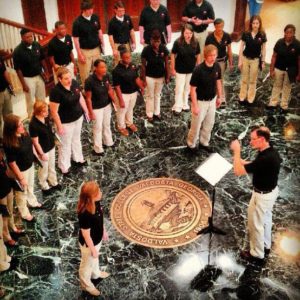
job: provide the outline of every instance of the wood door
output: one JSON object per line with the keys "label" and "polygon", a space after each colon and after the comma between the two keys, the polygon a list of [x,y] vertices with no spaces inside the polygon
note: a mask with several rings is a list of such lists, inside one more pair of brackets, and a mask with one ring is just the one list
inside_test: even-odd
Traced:
{"label": "wood door", "polygon": [[33,27],[38,29],[42,29],[47,31],[47,25],[45,13],[44,2],[43,0],[22,0],[21,3],[22,3],[22,7],[25,25]]}
{"label": "wood door", "polygon": [[171,0],[167,1],[167,7],[171,18],[172,30],[173,32],[178,31],[180,31],[182,25],[181,16],[182,18],[182,13],[187,2],[186,0]]}

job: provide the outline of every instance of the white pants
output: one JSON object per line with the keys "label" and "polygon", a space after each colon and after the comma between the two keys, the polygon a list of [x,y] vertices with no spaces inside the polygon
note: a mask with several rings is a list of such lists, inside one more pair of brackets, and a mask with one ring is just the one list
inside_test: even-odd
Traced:
{"label": "white pants", "polygon": [[13,201],[14,197],[13,190],[11,190],[9,194],[5,197],[1,199],[0,200],[0,204],[5,205],[6,205],[8,211],[10,216],[8,218],[8,227],[13,230],[17,229],[14,221],[13,208]]}
{"label": "white pants", "polygon": [[67,173],[71,165],[71,155],[75,162],[83,162],[84,160],[82,152],[81,135],[81,131],[83,119],[82,116],[77,120],[70,123],[63,123],[62,126],[64,131],[64,135],[60,135],[61,143],[58,149],[58,165],[62,172]]}
{"label": "white pants", "polygon": [[[95,288],[94,284],[91,281],[91,279],[96,279],[100,277],[99,258],[94,258],[91,253],[91,251],[86,245],[82,246],[83,245],[79,244],[81,253],[81,260],[79,270],[79,277],[80,283],[82,288],[86,290],[87,288],[91,289]],[[99,252],[101,245],[101,241],[99,244],[95,245],[96,250]]]}
{"label": "white pants", "polygon": [[12,103],[11,96],[6,88],[3,92],[0,92],[0,138],[4,137],[3,136],[3,117],[7,115],[8,114],[12,113]]}
{"label": "white pants", "polygon": [[191,148],[195,148],[199,138],[201,144],[208,147],[211,135],[211,132],[213,128],[215,120],[216,102],[216,98],[212,99],[214,100],[208,101],[202,101],[198,100],[199,113],[196,117],[193,113],[192,115],[191,128],[190,128],[187,139],[187,145]]}
{"label": "white pants", "polygon": [[6,246],[5,246],[3,238],[3,230],[2,232],[3,226],[3,221],[1,213],[0,216],[0,272],[9,269],[10,265],[9,261],[8,263],[8,258]]}
{"label": "white pants", "polygon": [[39,167],[38,171],[38,175],[39,183],[42,189],[42,190],[46,190],[50,189],[49,182],[51,186],[55,186],[58,184],[57,179],[57,177],[55,167],[55,147],[49,151],[50,152],[44,153],[47,155],[48,159],[47,161],[40,160],[41,164],[42,162],[43,168]]}
{"label": "white pants", "polygon": [[277,106],[280,101],[280,107],[284,109],[288,109],[288,105],[290,100],[290,96],[292,87],[289,79],[287,71],[283,71],[276,68],[275,69],[275,76],[271,97],[269,104],[269,106]]}
{"label": "white pants", "polygon": [[30,207],[34,207],[38,206],[38,202],[36,197],[34,194],[34,165],[33,165],[28,169],[22,172],[23,176],[27,182],[27,187],[24,192],[18,191],[15,192],[15,198],[17,207],[22,218],[26,218],[30,213],[29,209],[28,208],[28,204]]}
{"label": "white pants", "polygon": [[118,127],[121,128],[126,128],[126,125],[129,126],[133,124],[133,110],[135,106],[137,97],[137,92],[133,92],[135,93],[127,94],[122,94],[123,99],[125,103],[125,107],[123,108],[118,107],[117,113],[117,117]]}
{"label": "white pants", "polygon": [[94,109],[93,111],[95,115],[96,119],[93,125],[94,151],[98,153],[102,153],[104,152],[103,148],[103,144],[107,146],[112,146],[114,143],[112,138],[111,125],[111,118],[112,108],[111,104],[109,104],[105,107],[100,109]]}
{"label": "white pants", "polygon": [[221,69],[221,76],[222,80],[221,78],[222,90],[222,102],[226,102],[226,98],[224,84],[224,75],[226,68],[226,62],[222,61],[218,62],[218,63]]}
{"label": "white pants", "polygon": [[275,202],[278,196],[279,191],[277,186],[273,191],[267,194],[261,194],[253,191],[251,199],[248,208],[248,226],[250,241],[250,254],[256,257],[264,258],[264,248],[271,249],[272,220],[272,209]]}
{"label": "white pants", "polygon": [[177,112],[181,112],[183,108],[185,110],[186,110],[190,108],[188,102],[188,98],[190,90],[190,81],[192,74],[193,73],[186,74],[176,73],[175,79],[176,83],[175,90],[175,103],[172,108],[173,111]]}
{"label": "white pants", "polygon": [[201,61],[202,63],[204,59],[203,50],[204,52],[205,42],[208,34],[206,29],[205,31],[204,31],[200,33],[194,32],[194,35],[198,42],[200,47],[201,55]]}
{"label": "white pants", "polygon": [[164,81],[164,77],[158,78],[148,77],[147,75],[146,80],[147,85],[145,99],[146,97],[146,113],[147,117],[152,118],[154,113],[154,115],[160,115],[160,108],[161,92],[163,87]]}
{"label": "white pants", "polygon": [[28,117],[32,117],[33,105],[34,103],[37,99],[45,101],[46,96],[45,85],[44,81],[40,75],[36,75],[38,76],[30,77],[24,77],[24,80],[27,85],[29,89],[29,93],[25,93],[26,97],[27,109]]}
{"label": "white pants", "polygon": [[[76,80],[76,78],[74,72],[74,65],[71,61],[69,64],[65,66],[69,71],[71,73],[72,79]],[[54,80],[55,85],[56,84],[58,83],[58,79],[55,70],[54,72],[54,68],[52,68]]]}

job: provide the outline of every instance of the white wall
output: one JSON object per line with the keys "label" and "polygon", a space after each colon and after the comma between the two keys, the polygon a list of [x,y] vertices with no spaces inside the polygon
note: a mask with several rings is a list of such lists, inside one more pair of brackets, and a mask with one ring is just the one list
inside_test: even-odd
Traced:
{"label": "white wall", "polygon": [[0,17],[13,21],[24,24],[24,19],[22,9],[21,0],[0,0]]}
{"label": "white wall", "polygon": [[55,22],[59,20],[58,13],[57,1],[51,0],[44,0],[44,5],[46,18],[47,26],[48,31],[51,32],[53,31]]}

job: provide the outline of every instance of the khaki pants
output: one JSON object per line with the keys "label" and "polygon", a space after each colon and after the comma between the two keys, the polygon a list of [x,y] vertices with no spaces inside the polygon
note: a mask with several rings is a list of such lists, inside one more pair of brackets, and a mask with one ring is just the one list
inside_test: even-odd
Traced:
{"label": "khaki pants", "polygon": [[[72,79],[73,79],[77,80],[76,79],[74,72],[74,65],[71,61],[69,64],[65,66],[70,72],[72,77]],[[58,79],[55,70],[54,72],[54,68],[52,68],[54,79],[54,83],[56,84],[58,83]]]}
{"label": "khaki pants", "polygon": [[224,75],[226,68],[226,62],[222,61],[218,62],[218,63],[221,69],[221,76],[222,92],[222,102],[225,102],[226,104],[226,98],[224,84]]}
{"label": "khaki pants", "polygon": [[93,49],[81,49],[81,51],[84,56],[86,60],[86,62],[85,63],[81,63],[78,59],[78,66],[82,84],[84,86],[86,80],[93,68],[93,64],[96,60],[101,58],[100,47],[97,47]]}
{"label": "khaki pants", "polygon": [[[79,244],[81,253],[81,260],[79,270],[79,278],[81,286],[84,289],[94,289],[95,287],[93,283],[92,284],[91,279],[96,279],[100,277],[99,258],[94,258],[91,253],[91,251],[87,246]],[[96,250],[99,251],[101,246],[101,241],[99,244],[95,245]]]}
{"label": "khaki pants", "polygon": [[264,258],[264,248],[271,249],[272,220],[272,212],[273,206],[278,196],[278,186],[273,191],[267,194],[263,194],[257,193],[254,190],[248,207],[248,226],[250,241],[250,254],[256,257]]}
{"label": "khaki pants", "polygon": [[111,104],[109,104],[105,107],[100,109],[94,109],[93,111],[95,115],[96,119],[93,125],[94,150],[94,151],[98,153],[102,153],[104,152],[103,148],[103,144],[107,146],[112,146],[114,143],[112,138],[111,125],[111,116],[112,108]]}
{"label": "khaki pants", "polygon": [[241,85],[239,97],[242,101],[246,99],[246,97],[249,103],[253,103],[256,93],[256,87],[259,68],[259,58],[251,59],[249,59],[244,56],[243,55],[242,62],[242,72]]}
{"label": "khaki pants", "polygon": [[185,110],[186,110],[190,108],[188,102],[188,98],[190,90],[190,81],[192,74],[193,73],[186,74],[176,73],[175,80],[175,102],[172,108],[173,111],[177,112],[181,112],[183,108]]}
{"label": "khaki pants", "polygon": [[133,92],[135,93],[127,94],[122,94],[123,99],[125,103],[125,107],[123,108],[118,107],[117,113],[117,117],[118,127],[121,128],[126,128],[126,125],[129,126],[133,124],[133,110],[135,106],[137,97],[137,92]]}
{"label": "khaki pants", "polygon": [[201,144],[208,147],[211,135],[211,132],[213,128],[215,120],[216,102],[215,98],[210,101],[202,101],[198,100],[198,106],[200,110],[198,115],[196,117],[193,113],[192,116],[191,127],[188,133],[187,141],[187,145],[191,148],[195,148],[199,139]]}
{"label": "khaki pants", "polygon": [[40,160],[40,161],[43,166],[43,168],[39,167],[38,171],[38,175],[39,183],[43,191],[44,190],[48,190],[50,187],[48,183],[49,182],[51,186],[55,186],[58,184],[57,179],[57,177],[55,167],[55,147],[49,151],[49,152],[45,154],[47,155],[48,159],[47,161]]}
{"label": "khaki pants", "polygon": [[3,230],[3,221],[1,213],[0,216],[0,272],[4,271],[8,269],[9,269],[10,265],[9,261],[8,263],[9,257],[7,254],[7,250],[5,244],[4,244],[2,228]]}
{"label": "khaki pants", "polygon": [[28,116],[28,117],[32,117],[33,105],[36,100],[41,100],[45,101],[46,96],[45,85],[44,81],[40,75],[36,75],[38,76],[30,77],[24,77],[24,80],[27,85],[29,89],[29,93],[25,93],[26,97],[27,112]]}
{"label": "khaki pants", "polygon": [[16,228],[14,220],[13,209],[13,200],[14,196],[13,191],[12,189],[11,192],[5,197],[1,199],[0,200],[0,204],[5,205],[6,205],[8,211],[10,216],[8,218],[8,227],[13,230],[17,229]]}
{"label": "khaki pants", "polygon": [[68,172],[71,165],[71,155],[75,162],[83,162],[84,160],[82,152],[81,136],[81,132],[83,117],[81,116],[78,120],[68,123],[63,123],[62,126],[64,131],[64,135],[60,135],[61,143],[58,148],[58,165],[62,172],[64,173]]}
{"label": "khaki pants", "polygon": [[28,169],[22,172],[23,176],[27,182],[27,187],[24,192],[18,191],[15,192],[15,198],[17,207],[22,218],[26,218],[30,213],[28,206],[34,207],[38,206],[38,202],[36,197],[34,194],[34,165],[33,165]]}
{"label": "khaki pants", "polygon": [[[290,100],[291,88],[292,88],[289,79],[287,71],[283,71],[276,68],[275,69],[275,78],[272,91],[271,98],[269,104],[269,106],[277,106],[279,102],[282,109],[287,109]],[[281,97],[281,102],[280,100]]]}
{"label": "khaki pants", "polygon": [[154,113],[155,116],[156,115],[160,115],[160,108],[161,92],[163,87],[164,81],[164,77],[158,78],[148,77],[147,75],[146,80],[147,85],[145,97],[146,99],[146,113],[147,117],[152,118]]}
{"label": "khaki pants", "polygon": [[204,59],[203,50],[204,52],[205,42],[208,34],[206,29],[205,31],[204,31],[200,33],[194,32],[194,35],[195,37],[198,41],[200,48],[201,57],[201,61],[202,63]]}
{"label": "khaki pants", "polygon": [[[130,52],[131,50],[129,43],[125,44],[121,44],[115,43],[115,46],[117,50],[120,45],[124,45]],[[118,53],[118,57],[116,59],[114,56],[114,67],[119,63],[120,59],[120,53]]]}
{"label": "khaki pants", "polygon": [[12,113],[12,102],[11,97],[8,91],[8,89],[3,90],[5,91],[0,92],[0,138],[4,137],[3,136],[3,117],[7,115],[8,114]]}

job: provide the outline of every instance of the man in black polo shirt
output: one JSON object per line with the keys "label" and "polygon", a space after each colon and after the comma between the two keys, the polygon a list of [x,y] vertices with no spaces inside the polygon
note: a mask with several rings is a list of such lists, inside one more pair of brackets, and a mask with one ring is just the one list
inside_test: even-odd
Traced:
{"label": "man in black polo shirt", "polygon": [[267,107],[269,109],[276,108],[279,102],[282,112],[287,112],[291,91],[291,83],[296,81],[300,81],[300,41],[295,38],[296,27],[292,24],[288,24],[284,29],[284,38],[279,39],[275,45],[274,50],[271,61],[270,69],[270,73],[271,77],[275,79],[269,104]]}
{"label": "man in black polo shirt", "polygon": [[197,66],[193,71],[190,83],[191,88],[190,89],[191,102],[192,118],[191,125],[187,139],[187,146],[191,152],[196,152],[196,147],[198,140],[200,140],[199,147],[211,153],[213,149],[209,147],[209,143],[215,119],[215,110],[220,106],[221,102],[222,89],[221,82],[221,69],[219,65],[216,61],[217,55],[217,48],[213,45],[209,45],[204,47],[204,62]]}
{"label": "man in black polo shirt", "polygon": [[123,45],[129,50],[134,51],[136,47],[135,34],[130,16],[125,14],[125,10],[124,5],[121,1],[117,1],[114,6],[115,15],[110,21],[108,27],[108,31],[109,41],[113,52],[114,58],[114,65],[117,65],[120,59],[120,55],[118,49],[119,45]]}
{"label": "man in black polo shirt", "polygon": [[278,196],[278,189],[277,184],[281,161],[279,154],[270,144],[270,130],[266,127],[255,127],[251,132],[250,144],[253,149],[257,149],[259,153],[253,162],[241,160],[241,146],[238,140],[233,141],[230,147],[233,152],[233,157],[234,171],[237,176],[245,175],[250,173],[253,174],[253,190],[248,209],[248,226],[250,241],[250,251],[241,251],[241,257],[254,263],[263,264],[264,260],[270,252],[271,244],[272,222],[272,208]]}
{"label": "man in black polo shirt", "polygon": [[28,117],[30,117],[32,113],[33,105],[36,99],[45,100],[46,95],[45,90],[45,85],[42,76],[47,80],[46,75],[43,70],[43,68],[46,69],[46,65],[44,61],[44,55],[41,47],[39,43],[34,40],[33,33],[29,30],[24,28],[20,31],[22,42],[14,49],[13,55],[14,67],[17,73],[23,88],[23,90],[26,94],[27,109]]}
{"label": "man in black polo shirt", "polygon": [[77,69],[73,53],[73,46],[72,37],[67,34],[67,29],[65,23],[62,21],[56,21],[55,26],[56,36],[49,42],[48,49],[48,55],[53,69],[54,79],[55,83],[59,82],[56,75],[58,68],[64,66],[69,70],[74,80],[77,73]]}
{"label": "man in black polo shirt", "polygon": [[101,58],[101,48],[104,53],[104,45],[103,36],[100,23],[99,17],[93,13],[93,2],[86,0],[82,1],[80,7],[82,12],[80,16],[74,21],[72,31],[72,35],[74,39],[74,42],[78,57],[78,64],[82,85],[84,86],[85,81],[89,74],[93,66],[94,60]]}
{"label": "man in black polo shirt", "polygon": [[182,21],[189,23],[193,26],[194,33],[199,43],[201,52],[201,59],[203,62],[203,51],[207,34],[207,28],[209,24],[214,22],[215,14],[212,5],[208,1],[204,0],[193,0],[188,3],[184,9],[182,15]]}
{"label": "man in black polo shirt", "polygon": [[2,144],[3,132],[3,117],[8,114],[12,113],[12,107],[11,96],[9,91],[9,86],[11,86],[10,77],[3,60],[0,57],[0,144]]}
{"label": "man in black polo shirt", "polygon": [[154,30],[158,30],[161,34],[161,39],[163,44],[170,43],[171,41],[171,35],[172,33],[170,16],[166,7],[160,4],[160,0],[150,0],[150,5],[145,7],[142,11],[140,17],[139,26],[140,38],[140,42],[142,45],[146,45],[150,44],[150,40],[151,34]]}

